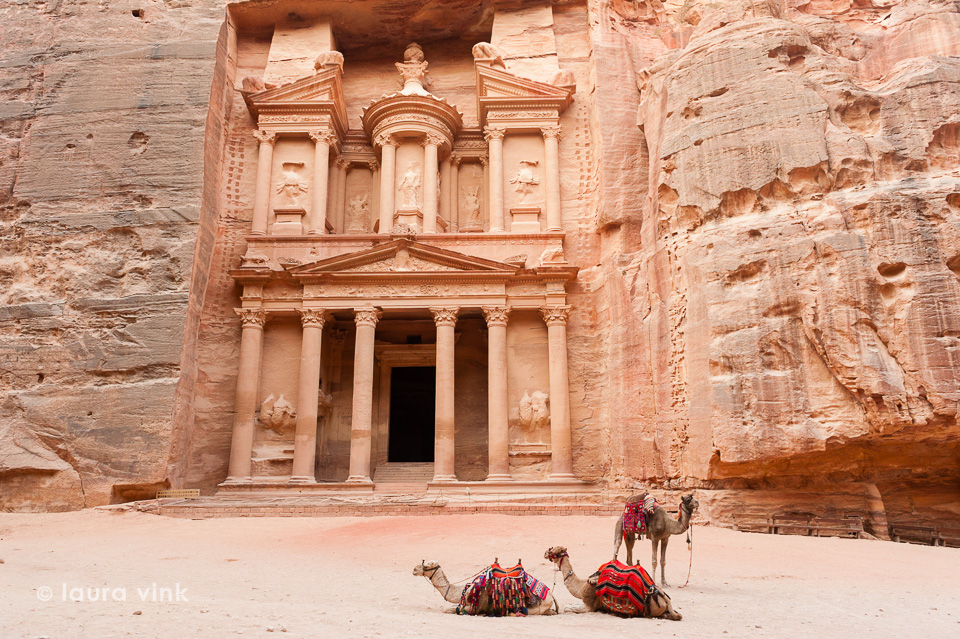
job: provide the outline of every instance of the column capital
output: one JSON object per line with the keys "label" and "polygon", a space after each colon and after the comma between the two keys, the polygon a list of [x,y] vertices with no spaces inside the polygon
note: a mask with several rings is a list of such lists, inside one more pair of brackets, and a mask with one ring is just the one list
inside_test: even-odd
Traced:
{"label": "column capital", "polygon": [[558,305],[554,306],[541,306],[539,309],[547,326],[562,326],[566,324],[571,308],[569,305]]}
{"label": "column capital", "polygon": [[379,171],[380,165],[379,160],[373,159],[375,160],[370,160],[366,161],[367,167],[373,172]]}
{"label": "column capital", "polygon": [[359,308],[355,308],[354,311],[355,315],[354,320],[357,327],[364,326],[376,326],[379,320],[381,314],[380,310],[374,307],[363,307]]}
{"label": "column capital", "polygon": [[494,140],[501,141],[504,139],[506,132],[505,128],[497,126],[489,126],[484,127],[484,138],[488,143]]}
{"label": "column capital", "polygon": [[430,145],[434,146],[439,147],[445,143],[446,139],[442,136],[438,134],[434,133],[427,133],[424,138],[421,142],[421,145],[425,147]]}
{"label": "column capital", "polygon": [[265,143],[271,145],[275,142],[277,134],[273,131],[259,129],[253,132],[254,136],[261,144]]}
{"label": "column capital", "polygon": [[308,133],[309,137],[316,143],[324,143],[332,147],[338,140],[336,134],[328,130],[315,130]]}
{"label": "column capital", "polygon": [[560,125],[548,125],[540,127],[540,129],[542,134],[545,139],[549,138],[553,138],[558,140],[562,139],[562,129]]}
{"label": "column capital", "polygon": [[452,167],[457,167],[461,164],[462,158],[460,154],[456,153],[451,153],[448,159]]}
{"label": "column capital", "polygon": [[508,322],[508,318],[512,309],[507,306],[484,306],[481,307],[487,326],[506,326]]}
{"label": "column capital", "polygon": [[485,155],[480,155],[478,159],[482,167],[486,168],[488,166],[489,162],[489,157]]}
{"label": "column capital", "polygon": [[388,146],[395,147],[399,147],[399,142],[396,137],[391,134],[378,134],[374,139],[374,143],[376,146],[383,147]]}
{"label": "column capital", "polygon": [[338,170],[346,172],[352,163],[350,160],[345,159],[341,157],[336,160],[335,164]]}
{"label": "column capital", "polygon": [[235,308],[234,311],[240,317],[243,328],[257,328],[262,329],[266,320],[266,311],[262,308]]}
{"label": "column capital", "polygon": [[455,326],[458,317],[459,307],[431,307],[429,310],[433,313],[436,326]]}
{"label": "column capital", "polygon": [[299,310],[301,317],[301,322],[303,327],[314,327],[322,329],[324,327],[326,320],[326,309],[318,308],[303,308]]}

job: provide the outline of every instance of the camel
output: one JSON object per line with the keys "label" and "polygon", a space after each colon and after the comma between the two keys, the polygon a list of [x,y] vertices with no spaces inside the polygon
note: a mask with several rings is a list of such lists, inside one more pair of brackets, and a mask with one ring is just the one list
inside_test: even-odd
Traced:
{"label": "camel", "polygon": [[[688,530],[690,520],[694,511],[700,506],[698,502],[691,493],[681,499],[679,519],[674,519],[668,515],[664,508],[659,507],[648,516],[646,523],[646,535],[652,542],[652,564],[650,574],[656,580],[657,556],[657,546],[660,545],[660,563],[661,573],[660,586],[668,586],[665,577],[665,559],[667,544],[671,535],[681,534]],[[621,541],[626,540],[627,558],[627,565],[633,565],[632,554],[634,543],[638,535],[634,533],[623,533],[623,515],[617,521],[615,532],[615,547],[613,559],[617,559]]]}
{"label": "camel", "polygon": [[[460,605],[463,588],[450,584],[438,562],[430,561],[414,566],[413,575],[426,577],[446,601]],[[552,593],[548,593],[546,598],[542,600],[533,597],[534,605],[527,607],[527,615],[551,615],[559,613],[559,607]],[[481,597],[479,606],[475,609],[467,605],[465,612],[470,615],[484,615],[489,609],[486,595]]]}
{"label": "camel", "polygon": [[[563,577],[564,583],[570,594],[581,600],[590,612],[602,611],[602,601],[597,595],[597,579],[594,575],[589,580],[584,580],[577,577],[573,570],[566,548],[561,546],[555,546],[545,552],[545,558],[556,564]],[[673,609],[671,598],[664,591],[656,589],[652,592],[648,604],[647,616],[653,618],[662,618],[678,621],[682,619],[682,615]]]}

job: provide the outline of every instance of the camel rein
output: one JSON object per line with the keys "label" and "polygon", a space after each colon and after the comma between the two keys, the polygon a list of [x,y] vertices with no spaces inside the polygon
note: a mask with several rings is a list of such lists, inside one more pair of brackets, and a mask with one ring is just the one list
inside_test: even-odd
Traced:
{"label": "camel rein", "polygon": [[688,574],[685,583],[678,588],[684,588],[688,586],[692,570],[693,545],[692,541],[693,533],[693,521],[692,517],[693,515],[692,511],[687,511],[684,507],[685,504],[681,504],[681,510],[689,515],[687,534],[688,535],[687,539],[689,554]]}

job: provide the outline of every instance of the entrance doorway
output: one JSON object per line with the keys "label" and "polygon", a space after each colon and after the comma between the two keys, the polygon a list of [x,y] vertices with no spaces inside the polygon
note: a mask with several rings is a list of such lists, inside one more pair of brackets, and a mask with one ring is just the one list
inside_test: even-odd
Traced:
{"label": "entrance doorway", "polygon": [[436,371],[436,367],[392,367],[390,393],[388,462],[434,462]]}

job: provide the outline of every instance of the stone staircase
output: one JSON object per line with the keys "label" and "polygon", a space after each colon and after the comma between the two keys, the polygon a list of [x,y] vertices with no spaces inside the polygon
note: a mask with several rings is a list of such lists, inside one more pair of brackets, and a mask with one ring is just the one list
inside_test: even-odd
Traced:
{"label": "stone staircase", "polygon": [[377,466],[373,479],[375,484],[374,493],[405,494],[421,494],[427,492],[427,483],[432,480],[434,473],[434,466],[433,462],[419,463],[408,462],[410,463],[387,463]]}

